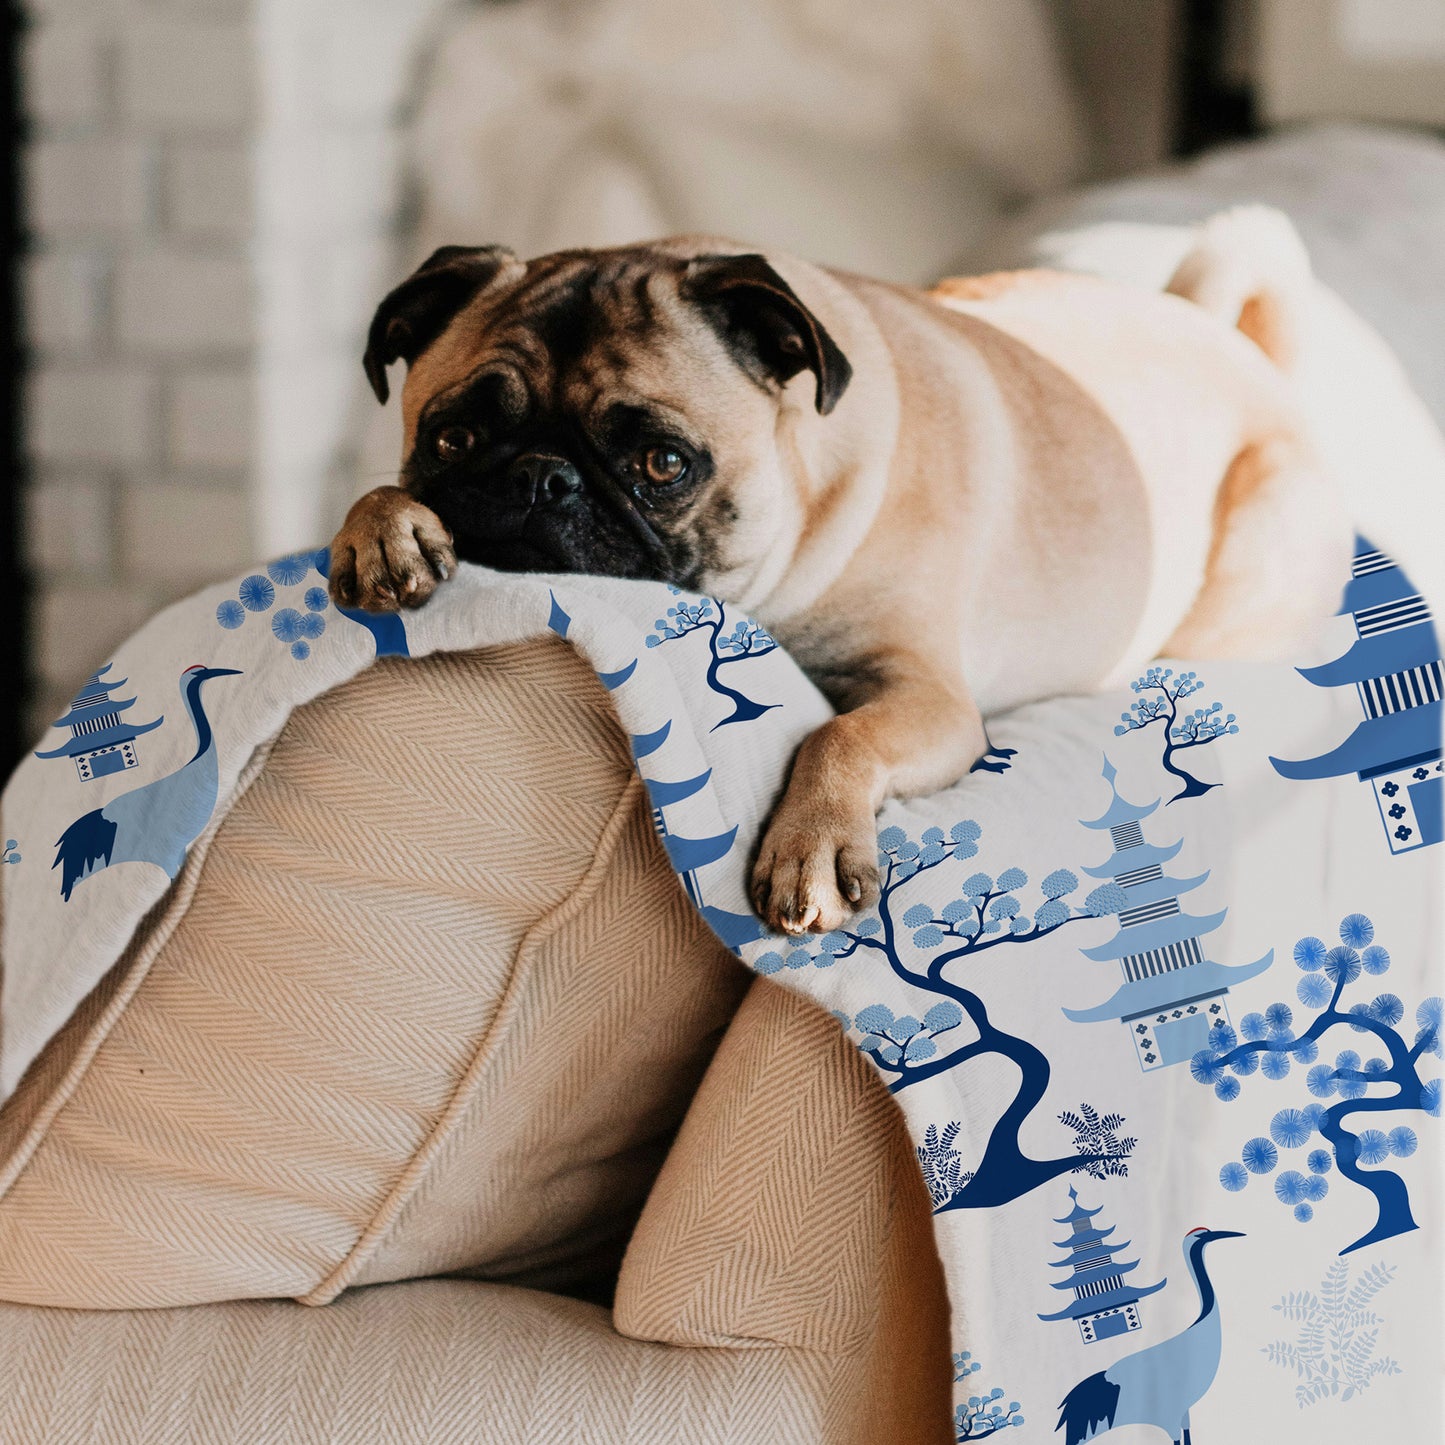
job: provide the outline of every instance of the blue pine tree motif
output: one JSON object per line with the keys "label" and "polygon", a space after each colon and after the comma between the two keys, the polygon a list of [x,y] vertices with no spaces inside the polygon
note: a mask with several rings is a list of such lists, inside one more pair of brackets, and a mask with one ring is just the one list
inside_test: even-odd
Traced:
{"label": "blue pine tree motif", "polygon": [[1369,1307],[1377,1294],[1393,1281],[1398,1267],[1382,1262],[1365,1269],[1352,1285],[1347,1262],[1338,1258],[1331,1262],[1318,1291],[1292,1291],[1271,1308],[1298,1328],[1294,1344],[1278,1339],[1261,1350],[1273,1365],[1293,1370],[1299,1381],[1294,1390],[1300,1409],[1334,1397],[1343,1403],[1366,1390],[1377,1377],[1402,1373],[1398,1362],[1389,1356],[1375,1357],[1383,1318]]}
{"label": "blue pine tree motif", "polygon": [[[1003,1405],[1004,1391],[1000,1387],[971,1395],[956,1407],[954,1421],[956,1441],[961,1442],[983,1439],[1005,1428],[1020,1427],[1025,1423],[1017,1400]],[[953,1354],[954,1384],[965,1383],[982,1370],[981,1362],[974,1360],[969,1350]]]}
{"label": "blue pine tree motif", "polygon": [[1162,766],[1184,785],[1168,802],[1202,795],[1221,784],[1204,782],[1174,762],[1175,755],[1189,749],[1207,745],[1225,736],[1237,734],[1239,730],[1233,713],[1225,714],[1220,702],[1180,714],[1179,704],[1182,700],[1200,691],[1204,685],[1191,670],[1174,675],[1173,669],[1155,666],[1130,685],[1139,697],[1114,728],[1115,736],[1146,729],[1157,723],[1163,722]]}
{"label": "blue pine tree motif", "polygon": [[666,617],[657,619],[654,625],[655,632],[646,639],[646,646],[654,647],[700,632],[707,634],[710,657],[706,678],[709,688],[732,704],[733,711],[713,726],[713,730],[732,723],[748,722],[781,705],[759,703],[722,681],[720,675],[722,667],[764,656],[776,650],[778,644],[760,625],[745,617],[729,626],[725,604],[714,598],[689,599],[679,588],[669,587],[670,591],[680,599],[677,605],[668,608]]}
{"label": "blue pine tree motif", "polygon": [[[277,587],[296,587],[310,576],[314,568],[324,572],[329,562],[329,550],[291,553],[267,564],[266,574],[251,574],[239,584],[236,598],[225,599],[216,607],[216,622],[225,630],[236,630],[244,625],[249,614],[269,613],[277,601]],[[294,607],[281,607],[270,615],[269,624],[272,635],[300,662],[311,655],[311,644],[325,633],[327,620],[323,614],[329,605],[329,596],[324,588],[312,586],[304,594],[304,612]]]}
{"label": "blue pine tree motif", "polygon": [[[1441,1057],[1445,1000],[1431,996],[1416,1008],[1414,1039],[1408,1043],[1401,1027],[1406,1005],[1388,991],[1344,1007],[1343,994],[1363,973],[1378,977],[1389,970],[1390,954],[1374,942],[1374,925],[1358,912],[1341,920],[1338,947],[1329,948],[1317,937],[1302,938],[1294,948],[1294,961],[1303,973],[1296,988],[1300,1003],[1316,1013],[1298,1034],[1292,1008],[1280,1000],[1241,1019],[1239,1033],[1225,1024],[1211,1031],[1209,1046],[1193,1055],[1191,1076],[1226,1102],[1240,1095],[1239,1079],[1257,1072],[1272,1082],[1284,1081],[1298,1065],[1312,1101],[1279,1109],[1271,1120],[1269,1137],[1258,1136],[1245,1142],[1238,1161],[1226,1162],[1219,1175],[1221,1185],[1232,1192],[1247,1188],[1253,1176],[1272,1176],[1273,1195],[1303,1224],[1314,1219],[1314,1207],[1330,1193],[1330,1171],[1374,1196],[1377,1220],[1366,1233],[1340,1251],[1341,1255],[1416,1229],[1406,1182],[1384,1161],[1411,1156],[1419,1146],[1415,1130],[1403,1123],[1354,1131],[1345,1122],[1361,1115],[1367,1122],[1403,1112],[1439,1117],[1443,1082],[1420,1076],[1427,1055]],[[1322,1039],[1336,1028],[1370,1036],[1382,1052],[1363,1061],[1355,1048],[1340,1049],[1331,1061],[1320,1061]],[[1282,1153],[1310,1147],[1303,1171],[1291,1168],[1274,1175]]]}
{"label": "blue pine tree motif", "polygon": [[[1060,1175],[1123,1154],[1103,1150],[1040,1160],[1023,1153],[1018,1133],[1047,1092],[1052,1069],[1042,1050],[993,1023],[982,997],[944,974],[949,967],[996,948],[1029,942],[1077,921],[1114,910],[1106,889],[1096,889],[1079,909],[1067,901],[1080,885],[1069,869],[1054,870],[1042,880],[1041,899],[1029,916],[1019,896],[1030,881],[1021,868],[1007,868],[996,877],[977,871],[963,880],[958,897],[937,912],[929,903],[906,904],[909,882],[944,865],[976,856],[981,829],[972,819],[954,824],[947,837],[940,828],[928,828],[917,842],[896,826],[879,834],[880,898],[875,907],[844,929],[825,935],[813,947],[763,953],[752,966],[766,975],[786,968],[829,967],[852,956],[880,956],[895,976],[933,1000],[920,1016],[898,1015],[881,1003],[863,1008],[854,1018],[838,1017],[883,1074],[892,1093],[983,1056],[1010,1059],[1021,1075],[1017,1092],[996,1123],[978,1163],[939,1209],[984,1208],[1006,1203]],[[944,1037],[968,1023],[961,1043]]]}

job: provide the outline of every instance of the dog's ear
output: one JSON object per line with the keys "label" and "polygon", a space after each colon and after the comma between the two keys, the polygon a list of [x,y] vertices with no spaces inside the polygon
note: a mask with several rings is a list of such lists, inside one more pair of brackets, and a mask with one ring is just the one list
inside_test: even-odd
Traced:
{"label": "dog's ear", "polygon": [[783,384],[806,367],[815,374],[815,407],[820,414],[829,414],[843,394],[853,373],[848,361],[821,323],[761,254],[701,256],[688,263],[682,287],[683,296],[705,308],[745,370],[761,373]]}
{"label": "dog's ear", "polygon": [[438,249],[409,277],[387,295],[377,309],[370,326],[363,364],[368,380],[379,401],[384,404],[390,396],[386,368],[398,359],[411,363],[442,332],[459,310],[506,266],[516,261],[514,253],[502,246],[475,247],[447,246]]}

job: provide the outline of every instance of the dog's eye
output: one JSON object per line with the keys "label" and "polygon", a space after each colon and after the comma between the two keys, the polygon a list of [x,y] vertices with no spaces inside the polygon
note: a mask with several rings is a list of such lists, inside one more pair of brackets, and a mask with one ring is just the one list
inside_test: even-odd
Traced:
{"label": "dog's eye", "polygon": [[444,463],[453,463],[465,457],[473,447],[475,439],[472,430],[462,426],[449,426],[437,433],[433,441],[433,449],[437,458]]}
{"label": "dog's eye", "polygon": [[639,454],[638,465],[643,478],[652,485],[663,486],[675,483],[685,475],[688,469],[687,459],[679,451],[670,447],[661,446],[647,448]]}

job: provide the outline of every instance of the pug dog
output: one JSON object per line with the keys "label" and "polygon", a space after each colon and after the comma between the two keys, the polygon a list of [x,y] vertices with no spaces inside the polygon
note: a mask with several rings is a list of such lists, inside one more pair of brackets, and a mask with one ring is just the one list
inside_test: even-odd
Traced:
{"label": "pug dog", "polygon": [[875,814],[884,800],[952,785],[986,750],[985,717],[1032,700],[1119,684],[1155,657],[1277,656],[1334,606],[1348,569],[1352,536],[1293,404],[1287,379],[1291,289],[1302,257],[1243,228],[1240,240],[1185,259],[1176,296],[1055,272],[1009,273],[945,282],[932,292],[862,278],[706,237],[552,254],[525,263],[503,247],[443,247],[381,302],[370,329],[364,371],[384,404],[390,363],[406,362],[400,483],[372,491],[354,504],[332,546],[331,590],[338,604],[381,611],[422,606],[461,560],[509,571],[579,572],[664,581],[733,602],[763,622],[836,705],[837,715],[802,743],[753,865],[753,903],[772,931],[831,931],[877,895]]}

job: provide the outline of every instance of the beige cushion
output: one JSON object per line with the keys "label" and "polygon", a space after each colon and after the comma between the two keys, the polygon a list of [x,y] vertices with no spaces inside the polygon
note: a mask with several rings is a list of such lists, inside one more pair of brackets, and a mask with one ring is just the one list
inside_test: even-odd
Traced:
{"label": "beige cushion", "polygon": [[856,1403],[869,1392],[869,1381],[851,1360],[791,1350],[680,1350],[619,1337],[599,1307],[515,1287],[433,1280],[352,1292],[322,1311],[290,1303],[250,1301],[182,1310],[86,1313],[0,1305],[0,1441],[29,1445],[678,1445],[850,1445],[880,1438],[827,1428],[825,1401],[839,1394]]}
{"label": "beige cushion", "polygon": [[745,972],[706,931],[668,869],[605,691],[567,645],[551,639],[467,656],[385,662],[294,715],[230,812],[195,849],[177,883],[88,1004],[39,1059],[0,1116],[0,1300],[77,1307],[163,1306],[266,1295],[325,1301],[349,1284],[464,1269],[520,1282],[604,1290],[607,1258],[616,1259],[698,1077],[746,982]]}

